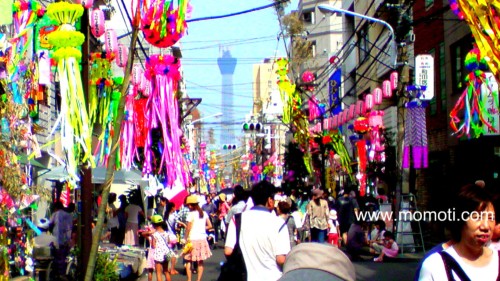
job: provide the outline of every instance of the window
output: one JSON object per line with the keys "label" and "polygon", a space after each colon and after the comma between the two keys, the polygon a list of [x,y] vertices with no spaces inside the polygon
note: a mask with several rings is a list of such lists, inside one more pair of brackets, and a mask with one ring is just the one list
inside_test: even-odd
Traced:
{"label": "window", "polygon": [[315,24],[315,21],[314,14],[313,10],[304,10],[302,14],[302,18],[304,22],[304,23],[309,24]]}
{"label": "window", "polygon": [[467,35],[450,46],[451,51],[452,63],[452,94],[457,94],[461,93],[464,89],[464,80],[468,72],[464,66],[464,61],[467,54],[472,48],[473,44],[473,38],[471,35]]}
{"label": "window", "polygon": [[440,89],[441,109],[442,112],[446,112],[447,108],[447,102],[446,83],[446,79],[445,58],[445,49],[444,42],[441,42],[439,46],[439,61]]}
{"label": "window", "polygon": [[312,58],[314,58],[316,55],[316,41],[311,41],[311,44],[309,46],[309,53]]}
{"label": "window", "polygon": [[360,63],[365,60],[367,56],[367,52],[369,44],[368,39],[369,35],[368,30],[368,24],[365,24],[358,33],[358,42],[359,46],[358,51],[359,63]]}

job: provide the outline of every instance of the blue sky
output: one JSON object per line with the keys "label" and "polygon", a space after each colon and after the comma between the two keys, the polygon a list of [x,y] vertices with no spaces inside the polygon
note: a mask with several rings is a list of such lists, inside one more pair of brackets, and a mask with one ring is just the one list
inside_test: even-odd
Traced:
{"label": "blue sky", "polygon": [[[272,57],[276,54],[280,56],[286,56],[283,40],[278,41],[277,36],[281,32],[274,7],[241,15],[226,18],[193,22],[188,24],[188,34],[181,39],[182,52],[183,56],[182,62],[188,95],[192,98],[202,98],[202,102],[198,107],[203,117],[227,110],[232,110],[236,121],[243,122],[245,115],[250,112],[252,105],[252,65],[261,62],[264,58]],[[190,0],[193,7],[192,19],[229,14],[267,5],[273,2],[271,0]],[[237,58],[238,62],[233,79],[234,96],[234,108],[221,109],[221,90],[222,78],[216,61],[219,56],[219,45],[224,45],[228,47],[233,57]],[[291,9],[296,9],[298,0],[294,0],[289,3],[286,9],[287,14]],[[216,122],[217,120],[206,119],[206,122]],[[213,126],[218,136],[217,124]]]}

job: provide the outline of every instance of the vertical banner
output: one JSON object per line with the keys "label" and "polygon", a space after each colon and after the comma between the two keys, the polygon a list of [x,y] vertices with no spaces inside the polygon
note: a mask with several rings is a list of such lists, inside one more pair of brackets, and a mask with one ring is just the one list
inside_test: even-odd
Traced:
{"label": "vertical banner", "polygon": [[340,90],[341,76],[341,69],[339,68],[330,76],[329,81],[329,100],[330,116],[336,115],[342,111],[342,109],[339,94]]}
{"label": "vertical banner", "polygon": [[422,100],[431,100],[434,96],[434,59],[432,55],[417,55],[415,59],[415,82],[417,86],[426,86],[426,90],[422,92],[421,96],[419,98]]}
{"label": "vertical banner", "polygon": [[487,115],[488,121],[491,125],[498,132],[496,132],[485,125],[483,125],[483,135],[499,135],[500,129],[500,118],[499,113],[496,107],[495,96],[491,93],[498,92],[498,84],[494,76],[491,72],[485,72],[485,82],[481,86],[481,98],[484,103],[485,109],[488,113]]}

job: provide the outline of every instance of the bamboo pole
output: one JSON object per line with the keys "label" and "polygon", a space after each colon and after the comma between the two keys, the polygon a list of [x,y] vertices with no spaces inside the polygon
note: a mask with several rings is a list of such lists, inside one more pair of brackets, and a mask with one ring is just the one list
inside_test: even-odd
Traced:
{"label": "bamboo pole", "polygon": [[97,223],[93,232],[92,239],[92,245],[90,251],[89,259],[84,280],[87,281],[92,281],[96,264],[100,235],[102,231],[107,203],[110,191],[111,185],[114,179],[114,174],[116,166],[116,153],[118,148],[122,121],[123,121],[125,104],[129,86],[131,73],[134,60],[135,52],[134,53],[139,30],[135,23],[132,27],[132,36],[129,49],[128,60],[125,72],[124,81],[121,90],[121,96],[118,108],[118,112],[114,126],[114,133],[112,140],[113,145],[110,153],[105,178],[106,179],[102,186],[102,193],[101,195],[102,199],[101,204],[98,209]]}

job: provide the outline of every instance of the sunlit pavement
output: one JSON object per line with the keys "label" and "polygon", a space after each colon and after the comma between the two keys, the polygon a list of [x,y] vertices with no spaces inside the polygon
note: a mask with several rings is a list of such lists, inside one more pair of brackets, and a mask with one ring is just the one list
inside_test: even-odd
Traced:
{"label": "sunlit pavement", "polygon": [[[414,273],[418,265],[418,259],[414,256],[406,256],[403,258],[388,262],[378,263],[373,262],[373,260],[366,256],[364,261],[356,261],[354,264],[356,271],[357,280],[366,281],[388,280],[409,281],[413,280]],[[205,269],[202,280],[207,281],[216,281],[219,274],[220,266],[220,262],[225,260],[223,253],[222,245],[221,243],[217,249],[212,251],[213,256],[205,261]],[[182,261],[180,259],[177,263],[176,268],[181,274],[172,276],[172,281],[186,281],[186,276],[182,274],[183,272]],[[137,280],[142,281],[147,281],[147,275],[144,274]],[[193,275],[192,280],[196,280],[196,275]],[[155,275],[152,280],[156,281]],[[308,280],[312,281],[316,280]]]}

